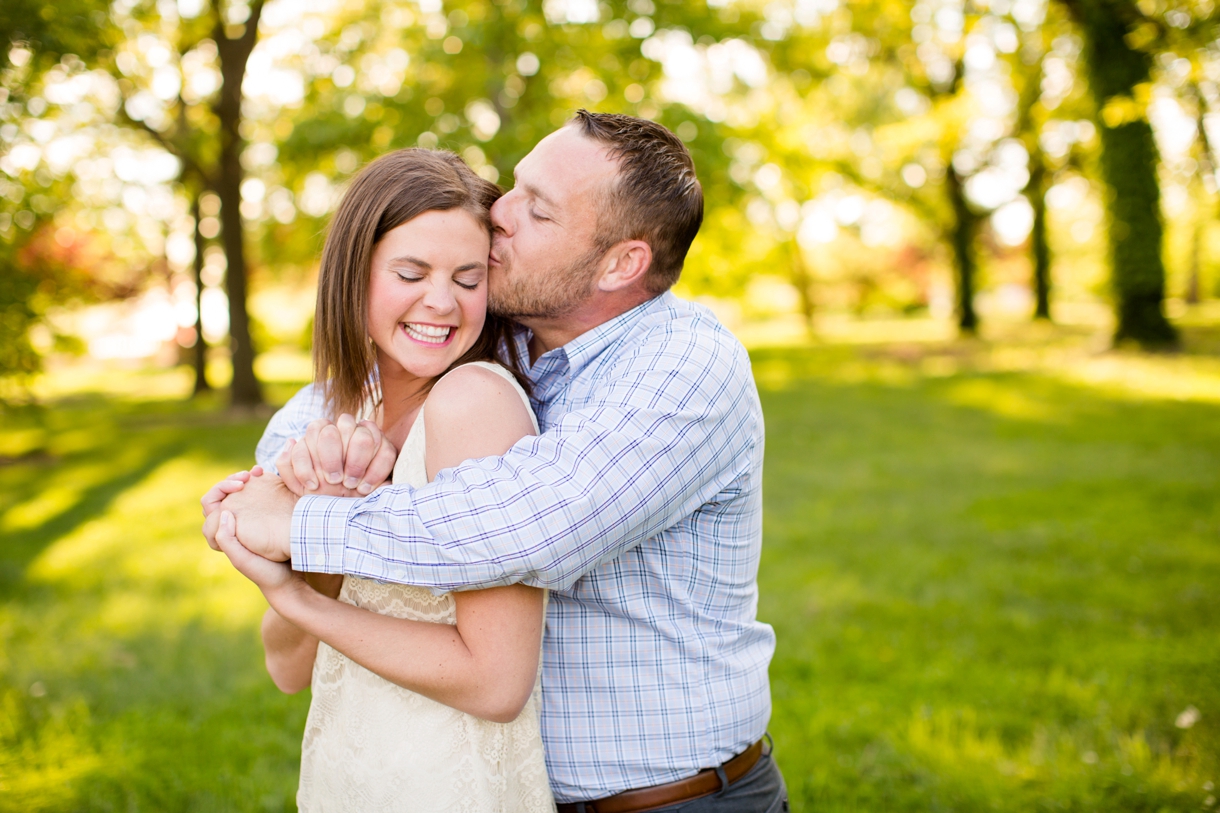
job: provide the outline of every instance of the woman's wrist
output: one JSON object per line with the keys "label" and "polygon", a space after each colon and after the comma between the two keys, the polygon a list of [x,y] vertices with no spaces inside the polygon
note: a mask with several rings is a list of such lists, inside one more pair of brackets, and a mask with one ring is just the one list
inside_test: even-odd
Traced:
{"label": "woman's wrist", "polygon": [[302,578],[294,578],[273,588],[264,588],[263,593],[269,604],[283,619],[305,630],[304,620],[308,617],[313,602],[323,597]]}

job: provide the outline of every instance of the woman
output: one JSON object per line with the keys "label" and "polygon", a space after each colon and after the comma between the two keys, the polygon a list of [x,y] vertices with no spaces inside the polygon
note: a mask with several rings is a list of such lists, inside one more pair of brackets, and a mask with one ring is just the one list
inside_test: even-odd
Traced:
{"label": "woman", "polygon": [[[546,600],[545,591],[519,585],[436,596],[424,589],[352,577],[304,576],[248,552],[235,540],[232,516],[224,512],[217,540],[234,565],[258,585],[271,605],[261,625],[268,669],[279,688],[292,693],[312,684],[313,696],[304,738],[298,806],[302,811],[477,810],[531,811],[554,809],[545,772],[538,718],[538,663]],[[400,452],[391,481],[418,486],[463,460],[501,454],[537,427],[520,384],[496,357],[507,326],[486,314],[489,209],[501,190],[479,178],[453,154],[408,148],[375,161],[356,178],[335,215],[323,254],[315,321],[315,377],[333,415],[358,412],[375,421]]]}

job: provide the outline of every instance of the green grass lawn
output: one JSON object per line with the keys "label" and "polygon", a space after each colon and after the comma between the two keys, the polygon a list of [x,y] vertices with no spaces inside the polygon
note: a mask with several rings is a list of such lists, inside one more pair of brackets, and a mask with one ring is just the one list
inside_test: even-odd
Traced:
{"label": "green grass lawn", "polygon": [[[1215,806],[1220,734],[1220,361],[1211,355],[1167,357],[1073,354],[1071,335],[1051,340],[1001,345],[886,344],[757,350],[755,364],[768,422],[766,529],[759,615],[775,626],[780,644],[771,672],[775,707],[771,728],[797,811],[1198,811]],[[3,414],[0,433],[0,811],[292,810],[300,737],[309,698],[280,696],[263,672],[256,628],[263,600],[200,540],[198,495],[221,475],[247,465],[265,417],[230,417],[210,401],[193,404],[165,396],[186,380],[177,373],[123,374],[93,382],[122,396],[59,391],[42,407]]]}

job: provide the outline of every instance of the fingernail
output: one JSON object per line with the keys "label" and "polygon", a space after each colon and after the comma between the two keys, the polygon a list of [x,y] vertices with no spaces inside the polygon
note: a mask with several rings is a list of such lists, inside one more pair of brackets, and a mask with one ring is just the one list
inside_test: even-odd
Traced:
{"label": "fingernail", "polygon": [[331,472],[326,475],[326,478],[329,484],[336,485],[343,481],[343,476],[342,472]]}
{"label": "fingernail", "polygon": [[357,489],[358,493],[362,495],[366,495],[370,494],[373,489],[373,485],[368,483],[360,483]]}
{"label": "fingernail", "polygon": [[315,480],[311,480],[306,483],[307,488],[310,490],[317,490],[318,484]]}
{"label": "fingernail", "polygon": [[221,518],[221,525],[227,532],[231,532],[234,524],[234,518],[232,513],[228,511],[222,511]]}
{"label": "fingernail", "polygon": [[359,483],[358,479],[354,477],[347,477],[344,482],[344,487],[350,489],[356,488]]}

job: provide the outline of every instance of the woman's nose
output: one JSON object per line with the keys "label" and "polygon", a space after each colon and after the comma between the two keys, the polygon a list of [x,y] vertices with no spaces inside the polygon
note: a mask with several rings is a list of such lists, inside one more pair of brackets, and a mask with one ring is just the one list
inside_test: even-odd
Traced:
{"label": "woman's nose", "polygon": [[424,298],[424,305],[438,314],[448,313],[454,308],[456,300],[452,287],[452,283],[442,283],[430,286]]}

